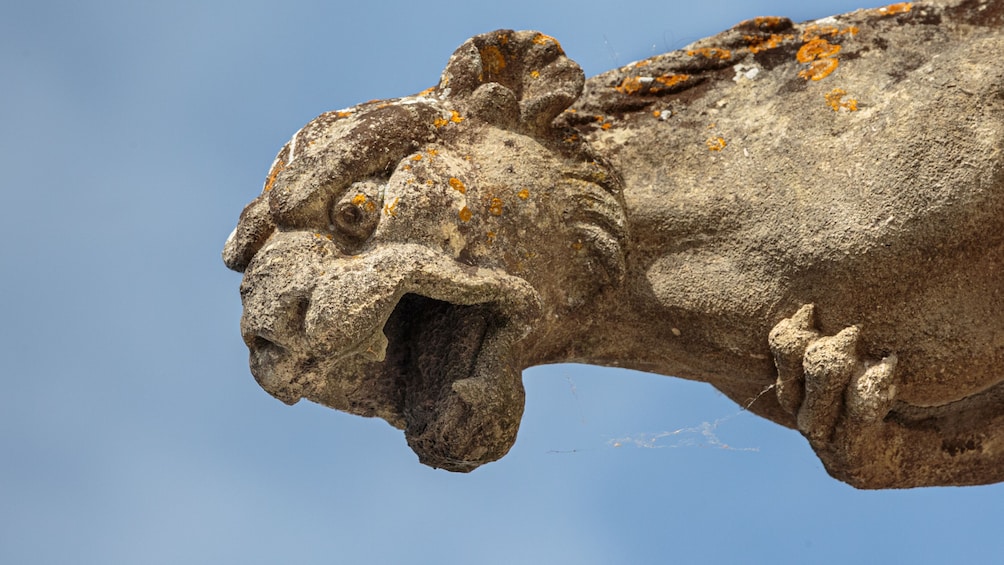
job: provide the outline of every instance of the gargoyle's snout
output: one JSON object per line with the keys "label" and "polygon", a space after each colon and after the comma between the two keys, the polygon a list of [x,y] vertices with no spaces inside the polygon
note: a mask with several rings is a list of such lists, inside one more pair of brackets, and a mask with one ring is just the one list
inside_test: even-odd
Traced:
{"label": "gargoyle's snout", "polygon": [[305,386],[319,382],[320,375],[311,375],[312,362],[302,330],[306,314],[309,310],[317,271],[307,263],[298,265],[303,250],[297,245],[289,245],[282,242],[271,242],[248,263],[241,287],[241,296],[244,309],[241,321],[241,334],[249,350],[249,363],[252,374],[264,390],[288,404],[293,404],[306,394]]}
{"label": "gargoyle's snout", "polygon": [[241,291],[244,307],[241,328],[249,349],[251,370],[262,388],[289,405],[303,398],[359,415],[379,416],[404,430],[409,444],[426,464],[455,471],[468,471],[504,455],[514,442],[523,408],[522,369],[517,346],[540,318],[540,298],[528,282],[500,271],[470,267],[426,246],[412,243],[385,244],[366,254],[350,257],[339,254],[327,238],[307,232],[276,232],[261,247],[247,265]]}
{"label": "gargoyle's snout", "polygon": [[306,379],[287,380],[284,375],[294,372],[305,375],[305,370],[310,364],[309,360],[300,361],[292,354],[290,350],[262,336],[250,336],[245,333],[245,340],[248,344],[249,354],[249,364],[252,374],[263,389],[276,398],[287,404],[296,404],[304,395],[303,384]]}

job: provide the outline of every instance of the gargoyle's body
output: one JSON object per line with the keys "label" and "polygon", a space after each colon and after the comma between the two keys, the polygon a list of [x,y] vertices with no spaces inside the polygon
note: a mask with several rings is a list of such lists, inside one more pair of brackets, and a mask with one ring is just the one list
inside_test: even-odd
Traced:
{"label": "gargoyle's body", "polygon": [[626,367],[706,381],[752,411],[802,431],[835,477],[868,488],[1004,481],[1004,297],[1004,179],[1000,167],[1004,135],[1004,73],[999,66],[1003,1],[941,4],[902,4],[797,26],[781,18],[756,19],[693,46],[594,77],[578,97],[582,74],[552,38],[530,32],[496,32],[473,39],[455,53],[438,88],[420,96],[323,115],[296,134],[277,159],[261,196],[248,206],[224,253],[228,266],[245,271],[243,332],[252,353],[252,371],[265,389],[289,403],[303,397],[358,414],[379,416],[402,428],[424,463],[464,471],[505,454],[515,437],[522,408],[521,369],[538,364],[571,361]]}

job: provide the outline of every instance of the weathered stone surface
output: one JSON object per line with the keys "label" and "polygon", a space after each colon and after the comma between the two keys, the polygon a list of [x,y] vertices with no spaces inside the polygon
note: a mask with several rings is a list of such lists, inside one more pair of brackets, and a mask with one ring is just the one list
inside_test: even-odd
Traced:
{"label": "weathered stone surface", "polygon": [[400,428],[423,463],[462,472],[505,455],[515,439],[523,407],[522,369],[537,364],[571,361],[625,367],[708,382],[751,411],[801,431],[833,476],[861,488],[978,484],[1004,480],[1004,298],[1004,180],[1001,165],[1004,136],[1004,0],[901,3],[797,25],[784,18],[757,18],[693,45],[585,80],[554,39],[535,32],[498,31],[472,38],[453,54],[438,86],[418,95],[323,114],[299,131],[279,153],[260,196],[249,204],[223,251],[227,266],[244,272],[242,332],[250,350],[252,374],[267,391],[288,404],[304,398],[350,413],[380,417]]}

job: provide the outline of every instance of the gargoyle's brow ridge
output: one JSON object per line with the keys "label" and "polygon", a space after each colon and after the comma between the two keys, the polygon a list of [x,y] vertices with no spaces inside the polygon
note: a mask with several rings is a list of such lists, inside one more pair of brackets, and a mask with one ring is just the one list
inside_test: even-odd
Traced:
{"label": "gargoyle's brow ridge", "polygon": [[325,214],[327,204],[353,182],[384,174],[421,145],[435,139],[436,133],[434,121],[443,111],[431,104],[404,104],[389,102],[372,108],[367,108],[335,121],[329,114],[319,118],[325,127],[307,127],[295,136],[300,153],[289,157],[289,164],[278,178],[279,182],[269,191],[270,205],[276,223],[283,228],[303,228],[316,224],[319,218]]}

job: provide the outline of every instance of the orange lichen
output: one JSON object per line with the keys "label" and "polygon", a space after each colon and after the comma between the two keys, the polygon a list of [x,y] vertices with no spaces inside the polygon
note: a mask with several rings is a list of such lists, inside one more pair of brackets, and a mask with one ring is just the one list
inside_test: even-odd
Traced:
{"label": "orange lichen", "polygon": [[684,74],[671,74],[669,75],[663,75],[655,78],[655,81],[667,87],[672,87],[679,83],[684,82],[690,79],[690,75]]}
{"label": "orange lichen", "polygon": [[488,243],[492,243],[494,240],[496,236],[495,232],[489,230],[486,234],[486,239]]}
{"label": "orange lichen", "polygon": [[[594,115],[594,119],[601,124],[600,127],[605,130],[613,126],[610,122],[606,121],[607,120],[606,116],[600,115]],[[566,142],[570,140],[570,138],[566,138]]]}
{"label": "orange lichen", "polygon": [[748,35],[744,37],[748,44],[748,48],[751,53],[756,54],[767,50],[776,48],[780,46],[782,42],[794,39],[794,35],[788,34],[783,35],[779,34],[773,34],[766,38],[758,36]]}
{"label": "orange lichen", "polygon": [[540,77],[540,72],[537,70],[531,70],[530,74],[531,78],[532,78],[536,79]]}
{"label": "orange lichen", "polygon": [[264,192],[268,192],[272,189],[277,176],[280,172],[286,168],[286,162],[282,160],[278,160],[275,164],[272,169],[268,175],[264,188]]}
{"label": "orange lichen", "polygon": [[434,86],[426,89],[425,89],[419,93],[419,96],[427,96],[434,92],[436,87]]}
{"label": "orange lichen", "polygon": [[658,118],[662,117],[661,116],[661,111],[657,110],[656,110],[652,112],[653,117]]}
{"label": "orange lichen", "polygon": [[423,155],[421,154],[417,154],[411,157],[411,161],[420,161],[423,159]]}
{"label": "orange lichen", "polygon": [[899,3],[893,4],[874,10],[880,15],[885,16],[906,13],[910,12],[912,8],[912,3],[908,2],[903,2]]}
{"label": "orange lichen", "polygon": [[837,68],[839,63],[836,58],[831,57],[813,61],[808,69],[799,72],[798,75],[807,80],[817,81],[821,80],[833,72]]}
{"label": "orange lichen", "polygon": [[472,218],[473,214],[470,209],[466,205],[459,210],[458,215],[459,219],[463,222],[469,222]]}
{"label": "orange lichen", "polygon": [[429,149],[426,151],[427,155],[431,158],[437,156],[439,151],[433,148],[434,149]]}
{"label": "orange lichen", "polygon": [[466,194],[466,187],[463,182],[459,178],[451,177],[448,182],[451,187],[462,194]]}
{"label": "orange lichen", "polygon": [[706,142],[707,147],[711,151],[720,151],[724,149],[727,145],[726,141],[721,137],[715,138],[709,138]]}
{"label": "orange lichen", "polygon": [[451,114],[450,121],[454,123],[458,123],[463,122],[464,118],[460,116],[459,112],[455,110],[451,110]]}
{"label": "orange lichen", "polygon": [[573,143],[577,141],[578,139],[578,135],[576,134],[571,134],[570,136],[566,137],[562,140],[566,143]]}
{"label": "orange lichen", "polygon": [[341,111],[337,111],[335,115],[339,118],[344,118],[349,116],[353,114],[351,110],[345,110]]}
{"label": "orange lichen", "polygon": [[368,199],[365,194],[360,193],[355,196],[351,199],[352,204],[354,204],[358,206],[364,204]]}
{"label": "orange lichen", "polygon": [[392,216],[396,216],[397,214],[396,208],[399,200],[396,196],[392,203],[385,204],[383,211],[386,215]]}
{"label": "orange lichen", "polygon": [[499,198],[491,198],[490,204],[489,211],[491,215],[498,216],[502,215],[503,207],[503,201]]}
{"label": "orange lichen", "polygon": [[505,58],[500,49],[494,45],[490,45],[480,49],[480,54],[483,64],[484,70],[491,74],[499,74],[506,66]]}
{"label": "orange lichen", "polygon": [[721,60],[730,59],[732,55],[730,50],[718,48],[701,48],[694,50],[688,50],[686,55],[693,56],[701,55],[709,59],[719,59]]}
{"label": "orange lichen", "polygon": [[[672,87],[684,81],[689,80],[690,76],[685,74],[673,74],[669,75],[663,75],[653,79],[645,77],[631,76],[624,78],[620,85],[614,89],[625,94],[634,94],[642,91],[646,89],[646,81],[650,84],[654,82],[663,87]],[[648,87],[648,92],[657,93],[662,89],[654,85]]]}
{"label": "orange lichen", "polygon": [[441,117],[438,117],[434,119],[433,123],[436,128],[440,128],[446,126],[449,122],[450,121]]}
{"label": "orange lichen", "polygon": [[532,40],[534,44],[541,45],[546,45],[551,43],[557,46],[559,50],[562,50],[560,43],[554,38],[550,36],[540,33],[538,33]]}
{"label": "orange lichen", "polygon": [[643,85],[640,77],[636,76],[631,76],[624,79],[619,86],[615,87],[615,90],[625,94],[633,94],[640,91],[643,87]]}
{"label": "orange lichen", "polygon": [[435,186],[435,181],[431,179],[429,179],[425,181],[425,184],[430,187]]}
{"label": "orange lichen", "polygon": [[519,191],[517,195],[520,199],[524,200],[528,199],[528,198],[530,194],[529,190],[525,188],[523,188],[523,189]]}
{"label": "orange lichen", "polygon": [[816,38],[804,44],[799,50],[796,55],[797,60],[802,63],[808,63],[820,59],[834,57],[840,50],[842,46],[829,43],[826,39]]}
{"label": "orange lichen", "polygon": [[840,88],[836,88],[825,95],[825,99],[834,111],[839,111],[842,109],[853,112],[858,110],[857,99],[849,98],[843,101],[843,97],[847,95],[846,91]]}
{"label": "orange lichen", "polygon": [[832,37],[836,37],[842,35],[856,35],[860,30],[855,26],[850,26],[843,28],[831,25],[810,24],[803,28],[802,36],[802,40],[807,42],[816,39],[827,36]]}
{"label": "orange lichen", "polygon": [[[829,75],[840,65],[836,55],[841,51],[841,46],[831,43],[822,37],[816,36],[805,43],[798,51],[796,57],[799,62],[810,64],[809,68],[800,71],[799,76],[807,80],[819,81]],[[819,32],[829,32],[832,30],[819,28]],[[832,28],[836,34],[841,32],[836,28]]]}

